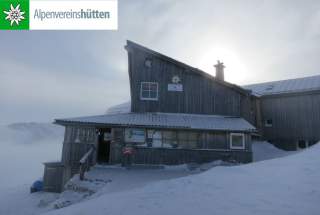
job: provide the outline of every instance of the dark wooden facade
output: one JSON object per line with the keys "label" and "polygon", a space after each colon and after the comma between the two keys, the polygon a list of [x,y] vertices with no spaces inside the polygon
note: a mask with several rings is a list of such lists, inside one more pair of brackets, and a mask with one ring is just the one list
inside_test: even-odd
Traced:
{"label": "dark wooden facade", "polygon": [[[56,174],[63,178],[62,187],[66,179],[78,173],[81,165],[79,162],[93,147],[95,151],[89,158],[90,165],[98,164],[101,150],[107,150],[100,144],[103,142],[108,144],[105,163],[111,164],[124,163],[123,148],[129,145],[134,146],[135,152],[131,159],[132,164],[164,164],[171,165],[194,162],[201,163],[217,160],[245,163],[252,162],[251,137],[252,129],[234,130],[228,127],[224,130],[214,130],[209,128],[205,130],[167,127],[168,128],[151,128],[146,125],[138,127],[145,130],[146,134],[142,143],[131,142],[125,140],[125,129],[135,129],[134,125],[121,127],[90,123],[74,122],[65,124],[59,122],[66,127],[61,163],[56,165]],[[128,41],[126,48],[128,52],[131,101],[131,112],[143,113],[150,112],[219,115],[234,117],[241,117],[254,124],[257,120],[255,113],[256,103],[255,98],[251,96],[251,92],[240,87],[215,78],[199,70],[134,43]],[[152,129],[159,133],[168,132],[173,132],[177,137],[181,134],[189,137],[191,134],[197,138],[190,140],[178,138],[176,146],[164,145],[164,142],[160,147],[151,142],[147,131]],[[157,99],[149,100],[141,99],[141,82],[153,82],[158,84]],[[182,89],[174,91],[169,90],[169,86],[173,81],[173,77],[178,77]],[[231,147],[231,135],[241,136],[242,147]],[[110,135],[110,140],[106,140],[104,134]],[[48,175],[49,165],[47,165],[45,175]],[[63,172],[60,171],[63,165]]]}
{"label": "dark wooden facade", "polygon": [[[66,126],[65,131],[62,154],[62,159],[61,157],[62,164],[69,168],[72,176],[79,171],[79,161],[90,148],[93,145],[97,149],[98,138],[95,127],[72,126]],[[95,153],[92,159],[92,163],[95,163],[96,159],[96,155]]]}
{"label": "dark wooden facade", "polygon": [[[247,105],[251,105],[247,100],[250,96],[250,92],[243,89],[235,85],[222,81],[218,80],[211,76],[201,71],[148,49],[132,42],[128,42],[126,48],[128,52],[129,59],[129,74],[131,94],[131,112],[156,112],[179,113],[207,114],[216,115],[243,116],[249,118],[253,117],[247,111]],[[157,82],[159,87],[159,96],[157,101],[140,100],[140,90],[141,82]],[[174,76],[179,76],[184,91],[178,92],[168,91],[168,84],[171,83]],[[151,61],[151,67],[144,66],[146,59]]]}
{"label": "dark wooden facade", "polygon": [[262,130],[264,138],[265,138],[279,147],[288,150],[297,150],[299,147],[299,140],[303,145],[303,142],[309,146],[320,140],[320,134],[319,130],[320,126],[320,91],[316,91],[312,92],[295,93],[265,96],[260,97],[261,104],[262,124],[263,125]]}
{"label": "dark wooden facade", "polygon": [[[320,140],[320,91],[314,91],[295,93],[285,93],[274,95],[255,95],[250,91],[216,78],[204,72],[137,44],[132,42],[128,41],[126,47],[128,54],[128,70],[130,83],[131,105],[131,113],[138,113],[154,112],[169,113],[188,115],[193,114],[222,115],[232,117],[242,117],[257,128],[260,135],[277,146],[287,150],[295,150],[302,146],[309,146]],[[183,127],[177,128],[167,125],[160,127],[153,127],[149,125],[124,124],[88,123],[70,121],[73,123],[60,124],[66,127],[62,156],[61,162],[45,164],[44,184],[45,190],[60,192],[68,179],[79,171],[82,159],[87,158],[86,162],[93,166],[97,163],[114,164],[125,163],[125,157],[122,150],[129,146],[133,146],[135,150],[131,157],[131,164],[175,165],[185,163],[201,163],[219,160],[247,163],[252,161],[251,136],[253,130],[233,130],[229,127],[222,130],[206,129],[200,130]],[[142,82],[157,83],[157,99],[147,99],[141,97]],[[133,142],[126,140],[126,129],[138,129],[144,129],[143,141]],[[243,143],[241,147],[231,147],[231,138],[233,134],[240,135]],[[151,129],[161,134],[161,146],[157,145],[154,136],[149,137],[148,133]],[[165,132],[170,132],[177,137],[172,144],[167,144],[168,139],[163,138]],[[169,90],[169,84],[178,84],[172,80],[177,76],[179,88],[175,90]],[[181,132],[187,136],[194,135],[192,141],[178,137]],[[94,152],[86,157],[88,152]],[[51,180],[57,176],[58,180]],[[223,69],[223,65],[218,65]]]}
{"label": "dark wooden facade", "polygon": [[[252,162],[251,147],[251,137],[250,133],[245,133],[245,145],[243,149],[232,149],[230,146],[230,132],[216,132],[212,131],[210,132],[200,131],[196,132],[198,135],[196,142],[198,147],[192,149],[184,148],[148,147],[125,141],[125,128],[112,128],[110,145],[111,149],[107,163],[112,164],[122,163],[123,161],[122,149],[127,144],[133,144],[137,145],[136,152],[133,157],[133,163],[140,164],[166,164],[170,165],[175,164],[179,164],[192,162],[201,163],[216,160],[235,161],[243,163]],[[61,165],[68,167],[71,175],[76,174],[79,170],[79,161],[88,150],[93,146],[96,150],[90,161],[92,165],[97,164],[97,156],[99,149],[98,131],[103,129],[98,127],[76,126],[66,126],[65,138],[64,139]],[[173,130],[165,130],[169,132]],[[179,132],[180,130],[175,131]]]}

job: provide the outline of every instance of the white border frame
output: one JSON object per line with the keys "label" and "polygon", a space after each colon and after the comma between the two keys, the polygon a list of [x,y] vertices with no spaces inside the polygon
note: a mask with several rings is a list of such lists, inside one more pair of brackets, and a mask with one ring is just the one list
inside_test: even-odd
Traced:
{"label": "white border frame", "polygon": [[[158,82],[141,82],[140,85],[140,100],[147,100],[154,101],[158,101],[159,89]],[[157,88],[157,92],[156,96],[157,94],[156,98],[146,98],[142,97],[142,85],[147,83],[150,84],[156,84]]]}
{"label": "white border frame", "polygon": [[[245,134],[243,133],[230,133],[230,149],[245,149]],[[243,143],[241,147],[235,146],[233,146],[232,139],[233,136],[241,136],[242,138],[242,143]]]}

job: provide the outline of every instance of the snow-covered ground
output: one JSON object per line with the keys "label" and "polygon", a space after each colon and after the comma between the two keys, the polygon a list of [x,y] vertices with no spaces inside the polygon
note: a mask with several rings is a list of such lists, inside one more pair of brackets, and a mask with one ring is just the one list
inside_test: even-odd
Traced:
{"label": "snow-covered ground", "polygon": [[[95,166],[86,176],[87,181],[80,181],[76,175],[69,183],[67,190],[61,194],[41,193],[29,194],[30,184],[36,179],[41,177],[43,173],[43,167],[42,162],[59,159],[61,154],[63,131],[60,127],[42,124],[15,124],[15,125],[0,127],[1,138],[0,143],[4,149],[0,151],[0,168],[1,172],[0,183],[0,214],[22,214],[26,215],[47,213],[52,214],[92,214],[93,210],[97,214],[205,214],[305,214],[318,214],[319,208],[318,203],[320,199],[320,174],[318,170],[320,162],[320,144],[301,152],[286,152],[279,149],[266,142],[257,142],[253,144],[253,152],[254,160],[258,162],[245,165],[229,166],[225,163],[215,162],[197,167],[185,165],[157,169],[137,168],[128,170],[117,166]],[[41,135],[47,131],[48,135]]]}
{"label": "snow-covered ground", "polygon": [[[267,215],[273,214],[290,215],[299,215],[303,214],[314,215],[319,214],[320,186],[320,174],[319,170],[320,162],[320,145],[316,145],[307,150],[285,157],[244,165],[229,167],[222,166],[213,168],[203,173],[175,179],[161,181],[138,188],[115,193],[106,191],[101,195],[87,201],[57,210],[51,211],[47,214],[55,215],[60,214],[99,214],[134,214],[145,215],[182,214],[186,215],[201,214],[248,215],[252,214]],[[130,177],[127,182],[130,183]]]}

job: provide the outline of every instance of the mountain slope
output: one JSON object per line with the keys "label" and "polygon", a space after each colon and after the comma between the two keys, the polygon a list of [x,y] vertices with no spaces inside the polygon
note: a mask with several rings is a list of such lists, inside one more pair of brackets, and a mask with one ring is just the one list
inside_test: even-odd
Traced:
{"label": "mountain slope", "polygon": [[64,132],[64,128],[61,126],[55,125],[51,123],[15,123],[7,125],[0,126],[0,142],[2,142],[14,144],[18,143],[19,144],[28,144],[46,142],[54,140],[54,141],[58,139],[59,141],[63,138]]}

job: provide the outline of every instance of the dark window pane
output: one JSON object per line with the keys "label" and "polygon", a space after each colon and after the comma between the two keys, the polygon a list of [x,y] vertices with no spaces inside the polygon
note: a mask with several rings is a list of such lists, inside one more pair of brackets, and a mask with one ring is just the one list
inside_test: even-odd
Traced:
{"label": "dark window pane", "polygon": [[235,147],[243,147],[243,137],[239,135],[233,135],[232,138],[232,146]]}
{"label": "dark window pane", "polygon": [[153,91],[157,91],[157,84],[150,84],[150,90]]}
{"label": "dark window pane", "polygon": [[150,89],[150,85],[147,83],[143,83],[142,86],[142,90],[146,91]]}
{"label": "dark window pane", "polygon": [[143,99],[144,98],[149,98],[149,92],[147,91],[142,91],[141,95]]}
{"label": "dark window pane", "polygon": [[196,141],[198,138],[198,133],[193,132],[189,132],[189,140]]}
{"label": "dark window pane", "polygon": [[157,98],[157,92],[150,91],[150,98]]}
{"label": "dark window pane", "polygon": [[178,139],[182,141],[184,140],[188,140],[188,132],[178,132]]}

